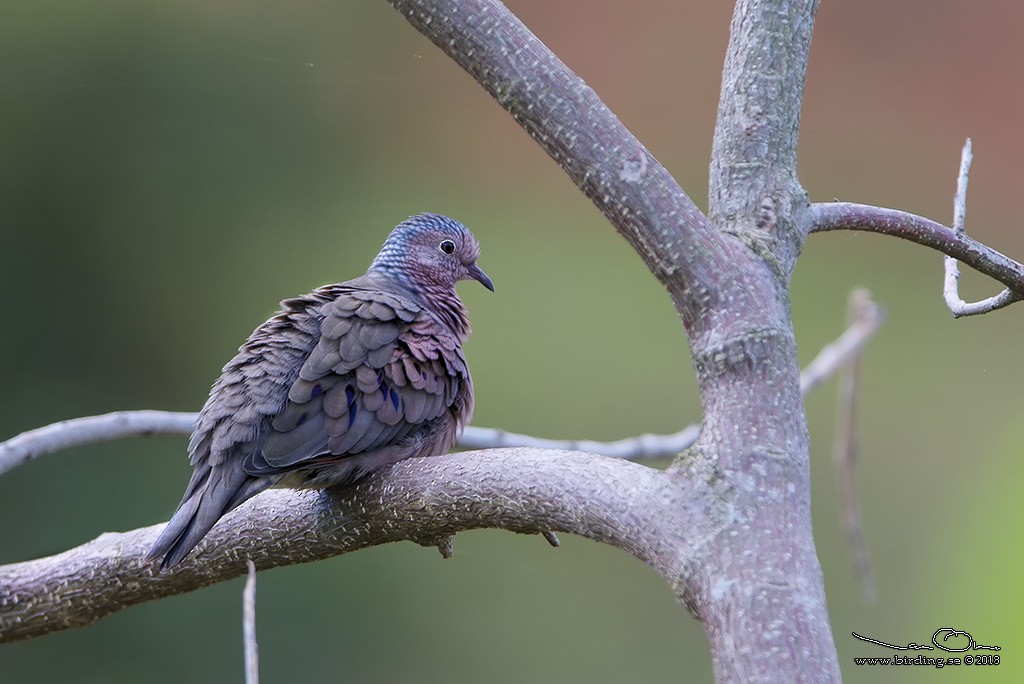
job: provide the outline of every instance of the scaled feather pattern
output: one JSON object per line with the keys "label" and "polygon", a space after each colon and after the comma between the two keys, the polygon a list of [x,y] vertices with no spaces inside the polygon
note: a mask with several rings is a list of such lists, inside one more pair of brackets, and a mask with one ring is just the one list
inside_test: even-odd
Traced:
{"label": "scaled feather pattern", "polygon": [[281,311],[257,328],[222,370],[198,419],[188,447],[194,471],[179,507],[147,556],[147,561],[161,560],[161,569],[169,569],[184,559],[224,514],[263,490],[273,485],[319,488],[351,483],[385,466],[407,458],[434,456],[450,450],[473,411],[473,386],[462,347],[470,333],[468,314],[454,287],[459,280],[474,279],[493,291],[493,284],[476,263],[480,250],[476,239],[460,222],[438,214],[420,214],[403,221],[392,231],[367,273],[353,280],[321,287],[308,294],[281,302]]}

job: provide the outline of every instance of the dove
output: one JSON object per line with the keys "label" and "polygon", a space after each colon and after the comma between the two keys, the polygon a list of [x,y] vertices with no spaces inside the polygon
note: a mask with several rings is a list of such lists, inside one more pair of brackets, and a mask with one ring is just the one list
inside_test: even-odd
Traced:
{"label": "dove", "polygon": [[473,412],[473,385],[462,347],[471,332],[467,310],[454,289],[458,281],[472,278],[493,292],[492,280],[476,264],[480,251],[478,241],[464,225],[446,216],[424,213],[403,221],[390,233],[366,274],[351,280],[321,287],[308,294],[280,302],[281,310],[255,330],[223,369],[199,415],[188,445],[193,473],[178,508],[146,557],[146,562],[161,561],[160,570],[169,570],[186,557],[222,516],[268,487],[323,488],[352,483],[383,467],[411,457],[428,457],[448,452]]}

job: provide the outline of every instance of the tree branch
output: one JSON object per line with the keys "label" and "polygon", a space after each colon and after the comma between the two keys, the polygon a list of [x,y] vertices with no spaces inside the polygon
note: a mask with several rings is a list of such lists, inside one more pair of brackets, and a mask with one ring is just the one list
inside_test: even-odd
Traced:
{"label": "tree branch", "polygon": [[801,374],[800,381],[801,391],[805,395],[820,385],[841,369],[859,358],[866,344],[885,323],[886,315],[885,308],[871,300],[867,292],[859,288],[851,294],[851,298],[857,296],[861,305],[857,316],[851,322],[842,335],[833,342],[821,349],[818,354],[806,367]]}
{"label": "tree branch", "polygon": [[420,32],[458,63],[530,134],[637,251],[654,275],[669,288],[685,320],[691,320],[698,297],[716,277],[716,264],[708,255],[722,252],[722,239],[672,176],[630,132],[586,83],[563,63],[498,0],[459,0],[454,6],[450,0],[388,0]]}
{"label": "tree branch", "polygon": [[[472,448],[498,448],[519,446],[552,449],[577,450],[619,458],[631,459],[662,458],[674,456],[696,443],[700,433],[700,425],[693,424],[676,433],[665,435],[646,434],[611,442],[601,442],[589,440],[558,440],[539,438],[492,428],[466,427],[460,442],[461,446]],[[806,395],[826,381],[846,365],[857,359],[868,342],[886,321],[885,309],[872,301],[863,302],[863,308],[840,337],[822,349],[800,374],[800,387],[802,394]]]}
{"label": "tree branch", "polygon": [[995,250],[963,234],[959,235],[953,230],[932,220],[903,211],[867,205],[842,202],[812,204],[811,210],[812,232],[822,232],[840,230],[852,230],[873,232],[908,240],[937,250],[1002,283],[1015,292],[1024,292],[1024,266]]}
{"label": "tree branch", "polygon": [[995,250],[964,234],[959,235],[950,228],[929,219],[898,210],[845,202],[815,203],[811,208],[812,232],[851,230],[873,232],[908,240],[937,250],[1002,283],[1015,292],[1024,292],[1024,266]]}
{"label": "tree branch", "polygon": [[257,573],[255,565],[251,559],[246,559],[247,571],[247,578],[243,592],[243,643],[245,684],[259,684],[259,663],[258,644],[256,636],[256,597]]}
{"label": "tree branch", "polygon": [[652,434],[644,434],[615,441],[605,442],[581,439],[577,440],[565,440],[541,438],[492,428],[485,428],[470,426],[466,428],[459,442],[461,446],[473,448],[495,448],[524,447],[563,450],[577,450],[611,457],[631,460],[665,458],[674,456],[694,444],[697,440],[700,430],[699,425],[693,424],[678,432],[666,435]]}
{"label": "tree branch", "polygon": [[[736,523],[707,556],[707,574],[694,584],[694,604],[709,636],[715,674],[718,681],[838,681],[841,676],[827,611],[822,576],[811,529],[809,443],[790,308],[789,278],[806,236],[807,196],[796,177],[796,150],[803,91],[817,0],[738,0],[731,25],[711,163],[709,214],[717,229],[737,237],[756,258],[752,264],[739,260],[718,263],[727,274],[718,280],[714,305],[719,314],[706,329],[689,335],[705,418],[696,452],[714,459],[729,483],[740,493]],[[784,619],[785,630],[771,628]]]}
{"label": "tree branch", "polygon": [[[954,317],[977,315],[991,312],[1009,305],[1022,298],[1008,288],[996,295],[981,301],[968,303],[959,296],[959,270],[957,260],[947,255],[944,259],[944,283],[943,294],[946,303]],[[961,162],[954,204],[954,212],[953,231],[958,235],[965,235],[966,197],[969,180],[969,172],[972,159],[972,141],[968,138],[962,151]]]}
{"label": "tree branch", "polygon": [[111,413],[62,421],[22,433],[0,444],[0,475],[35,458],[76,446],[135,436],[190,434],[197,414],[152,410],[136,410]]}
{"label": "tree branch", "polygon": [[192,590],[245,574],[247,557],[262,569],[317,560],[380,544],[408,539],[429,547],[462,530],[495,527],[531,535],[547,530],[569,532],[610,544],[632,553],[667,577],[682,597],[691,540],[706,540],[728,521],[729,492],[707,487],[708,473],[697,465],[686,478],[670,478],[665,473],[626,461],[575,452],[505,449],[406,460],[354,486],[324,491],[270,489],[225,516],[190,556],[171,573],[159,575],[155,566],[141,561],[163,526],[156,525],[128,532],[105,534],[86,544],[54,556],[0,567],[0,642],[13,641],[86,624],[131,605]]}
{"label": "tree branch", "polygon": [[[1024,299],[1024,266],[995,250],[967,236],[965,232],[966,195],[972,156],[971,143],[969,138],[963,148],[954,205],[954,225],[950,228],[925,218],[901,211],[865,205],[839,202],[813,204],[809,217],[812,232],[839,230],[858,230],[875,232],[915,242],[945,253],[944,298],[954,317],[959,317],[987,313]],[[999,294],[979,302],[969,303],[959,298],[957,261],[961,261],[980,273],[989,276],[1005,285],[1006,289]]]}
{"label": "tree branch", "polygon": [[760,251],[770,252],[779,275],[787,278],[795,264],[806,236],[795,217],[807,207],[806,195],[796,176],[796,154],[808,56],[818,2],[807,0],[785,3],[757,0],[740,0],[736,5],[730,31],[714,137],[709,182],[709,212],[713,224],[742,236]]}
{"label": "tree branch", "polygon": [[[840,496],[842,517],[858,580],[865,600],[872,603],[876,597],[876,589],[869,551],[865,540],[856,478],[859,447],[857,432],[861,354],[857,352],[844,367],[840,376],[837,407],[836,430],[833,442],[833,457]],[[878,305],[871,301],[869,293],[859,287],[850,294],[848,305],[848,320],[853,326],[859,320],[868,325],[877,314]]]}

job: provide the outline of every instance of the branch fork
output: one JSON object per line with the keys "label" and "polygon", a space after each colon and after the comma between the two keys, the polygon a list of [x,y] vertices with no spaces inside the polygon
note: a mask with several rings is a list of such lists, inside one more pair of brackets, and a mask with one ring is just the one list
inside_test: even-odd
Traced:
{"label": "branch fork", "polygon": [[[944,259],[944,269],[945,273],[943,294],[946,303],[954,317],[978,315],[998,310],[1024,298],[1024,294],[1017,294],[1008,287],[998,294],[977,302],[968,303],[959,296],[959,272],[957,259],[947,255]],[[965,236],[966,198],[969,180],[969,172],[973,156],[972,151],[972,142],[969,137],[963,147],[954,204],[954,219],[952,228],[958,236]]]}
{"label": "branch fork", "polygon": [[[972,161],[972,140],[968,138],[962,150],[956,193],[954,199],[954,220],[951,228],[922,217],[896,210],[852,203],[836,202],[813,204],[809,213],[809,231],[856,230],[875,232],[912,241],[945,253],[943,295],[947,306],[956,318],[992,312],[1024,299],[1024,265],[969,237],[965,231],[966,199],[970,168]],[[977,302],[967,302],[960,297],[958,289],[959,275],[958,262],[963,262],[982,274],[989,276],[1005,285],[1005,289],[998,294]]]}

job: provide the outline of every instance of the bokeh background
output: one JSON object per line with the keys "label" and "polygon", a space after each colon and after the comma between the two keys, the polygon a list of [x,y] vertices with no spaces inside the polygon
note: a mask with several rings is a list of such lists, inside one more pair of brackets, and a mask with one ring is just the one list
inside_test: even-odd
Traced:
{"label": "bokeh background", "polygon": [[[671,432],[700,416],[683,330],[665,293],[622,239],[502,109],[382,0],[6,1],[0,11],[0,301],[0,439],[61,419],[122,409],[197,410],[223,363],[281,298],[361,273],[394,223],[422,210],[450,213],[475,230],[498,293],[464,285],[476,332],[467,349],[478,388],[476,423],[551,437],[619,438],[643,432]],[[863,379],[860,476],[866,531],[878,575],[879,601],[862,602],[842,533],[830,455],[835,382],[809,396],[816,536],[841,663],[848,682],[1022,681],[1021,484],[1024,479],[1024,307],[954,322],[941,300],[941,257],[930,250],[879,236],[849,233],[812,236],[794,277],[793,314],[804,362],[841,331],[848,290],[865,284],[889,310],[889,323],[867,350]],[[710,681],[706,637],[653,571],[622,552],[570,536],[556,552],[539,539],[483,530],[458,536],[453,560],[406,543],[260,574],[258,610],[262,674],[267,682]],[[949,221],[960,149],[967,134],[975,140],[968,231],[1008,254],[1024,257],[1021,223],[1024,5],[1015,1],[825,1],[820,11],[810,64],[800,150],[800,174],[813,199],[874,202]],[[705,208],[707,166],[731,8],[725,2],[559,2],[512,0],[510,7],[593,87]],[[183,437],[113,443],[56,454],[0,477],[0,563],[53,554],[107,532],[154,524],[170,515],[188,478]],[[87,628],[0,647],[2,682],[239,681],[242,674],[240,580],[123,611]],[[851,630],[899,643],[926,642],[939,626],[969,630],[980,643],[1002,645],[1002,666],[935,673],[929,668],[857,669],[852,657],[887,654],[852,639]],[[967,273],[964,286],[972,297],[994,294],[997,286]]]}

